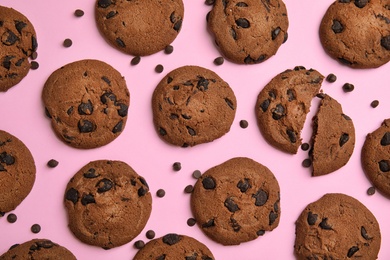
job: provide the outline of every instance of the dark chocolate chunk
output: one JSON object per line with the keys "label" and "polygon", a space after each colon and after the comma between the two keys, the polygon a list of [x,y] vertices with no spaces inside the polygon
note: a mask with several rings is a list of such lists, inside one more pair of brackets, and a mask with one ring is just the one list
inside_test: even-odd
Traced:
{"label": "dark chocolate chunk", "polygon": [[390,50],[390,35],[386,36],[381,38],[381,46],[385,48],[386,50]]}
{"label": "dark chocolate chunk", "polygon": [[145,195],[148,191],[148,189],[143,188],[145,187],[140,187],[138,190],[138,196],[141,197]]}
{"label": "dark chocolate chunk", "polygon": [[291,130],[292,129],[287,129],[286,132],[288,136],[291,143],[296,143],[297,141],[297,139],[295,131]]}
{"label": "dark chocolate chunk", "polygon": [[115,134],[122,131],[123,126],[123,122],[121,119],[114,127],[112,131],[114,134]]}
{"label": "dark chocolate chunk", "polygon": [[20,38],[16,36],[12,31],[8,30],[6,30],[8,31],[4,33],[2,37],[2,41],[4,45],[9,46],[10,46],[16,43],[19,39]]}
{"label": "dark chocolate chunk", "polygon": [[235,110],[233,102],[229,99],[227,98],[225,98],[225,101],[229,107],[233,110]]}
{"label": "dark chocolate chunk", "polygon": [[97,174],[95,169],[94,168],[90,168],[88,171],[83,174],[84,178],[95,178],[99,176],[99,174]]}
{"label": "dark chocolate chunk", "polygon": [[241,227],[235,219],[231,217],[230,220],[230,225],[232,226],[233,230],[233,231],[238,232],[240,231]]}
{"label": "dark chocolate chunk", "polygon": [[112,4],[111,0],[98,0],[98,6],[102,8],[106,8]]}
{"label": "dark chocolate chunk", "polygon": [[372,238],[368,236],[367,232],[364,226],[362,226],[361,229],[361,236],[366,240],[371,240]]}
{"label": "dark chocolate chunk", "polygon": [[80,120],[78,123],[78,128],[81,133],[89,133],[94,131],[95,129],[95,125],[91,122],[87,120]]}
{"label": "dark chocolate chunk", "polygon": [[47,164],[50,168],[54,168],[58,166],[59,162],[57,160],[53,159],[52,159],[50,160],[49,160]]}
{"label": "dark chocolate chunk", "polygon": [[280,120],[284,115],[285,117],[285,109],[282,104],[278,104],[272,111],[272,118],[275,120]]}
{"label": "dark chocolate chunk", "polygon": [[117,37],[119,38],[116,38],[116,42],[119,47],[125,48],[126,46],[126,45],[121,38]]}
{"label": "dark chocolate chunk", "polygon": [[265,234],[265,230],[259,230],[255,233],[259,236],[263,236]]}
{"label": "dark chocolate chunk", "polygon": [[202,223],[202,228],[207,228],[215,226],[214,219],[210,219],[209,221],[203,224]]}
{"label": "dark chocolate chunk", "polygon": [[189,134],[192,136],[196,136],[196,131],[192,128],[188,126],[186,126],[187,129]]}
{"label": "dark chocolate chunk", "polygon": [[348,65],[352,65],[353,63],[352,62],[348,60],[343,57],[338,58],[339,61],[344,64]]}
{"label": "dark chocolate chunk", "polygon": [[278,26],[277,28],[273,30],[271,34],[272,40],[275,40],[278,35],[280,34],[281,30],[280,26],[279,28]]}
{"label": "dark chocolate chunk", "polygon": [[42,241],[37,241],[36,244],[38,247],[48,249],[53,247],[54,245],[55,244],[51,241],[49,240],[40,240]]}
{"label": "dark chocolate chunk", "polygon": [[390,171],[390,167],[389,162],[388,160],[382,160],[378,163],[379,165],[379,167],[382,172],[388,172]]}
{"label": "dark chocolate chunk", "polygon": [[238,206],[231,197],[229,197],[225,200],[224,204],[227,209],[231,212],[233,213],[241,209]]}
{"label": "dark chocolate chunk", "polygon": [[209,80],[208,80],[203,77],[197,77],[199,78],[196,88],[200,90],[201,91],[206,91],[208,90]]}
{"label": "dark chocolate chunk", "polygon": [[314,225],[316,223],[318,216],[317,214],[313,214],[313,213],[309,211],[308,214],[307,221],[309,225]]}
{"label": "dark chocolate chunk", "polygon": [[272,211],[271,211],[269,215],[269,225],[271,225],[275,222],[278,217],[278,214],[276,212]]}
{"label": "dark chocolate chunk", "polygon": [[205,4],[208,5],[214,5],[215,0],[205,0]]}
{"label": "dark chocolate chunk", "polygon": [[110,11],[108,14],[107,12],[106,19],[110,19],[117,15],[119,13],[116,11]]}
{"label": "dark chocolate chunk", "polygon": [[93,112],[93,105],[91,101],[89,99],[87,103],[81,103],[78,107],[78,113],[81,115],[91,115]]}
{"label": "dark chocolate chunk", "polygon": [[127,105],[122,103],[118,103],[117,106],[119,106],[119,109],[116,111],[118,111],[118,115],[122,117],[126,117],[128,113],[128,107]]}
{"label": "dark chocolate chunk", "polygon": [[253,63],[256,64],[263,62],[265,60],[266,56],[265,54],[261,54],[257,59],[255,59],[249,56],[251,55],[249,55],[244,59],[244,63],[247,64]]}
{"label": "dark chocolate chunk", "polygon": [[253,194],[252,197],[255,198],[255,205],[258,206],[262,206],[266,203],[268,199],[268,194],[264,191],[265,190],[259,189],[256,194]]}
{"label": "dark chocolate chunk", "polygon": [[287,91],[288,101],[290,102],[294,100],[296,100],[295,91],[292,89],[288,89]]}
{"label": "dark chocolate chunk", "polygon": [[106,104],[110,101],[116,102],[116,95],[111,92],[107,92],[105,93],[100,97],[100,101],[104,104]]}
{"label": "dark chocolate chunk", "polygon": [[159,131],[160,135],[165,136],[167,133],[165,129],[161,127],[160,126]]}
{"label": "dark chocolate chunk", "polygon": [[106,192],[110,190],[114,187],[114,183],[110,180],[106,178],[104,178],[98,182],[96,186],[97,187],[98,187],[97,191],[98,193],[102,193]]}
{"label": "dark chocolate chunk", "polygon": [[30,65],[32,66],[30,68],[33,70],[35,70],[39,68],[39,63],[35,61],[31,61]]}
{"label": "dark chocolate chunk", "polygon": [[359,248],[357,246],[353,246],[348,250],[347,257],[351,258],[349,257],[352,257],[358,250],[359,252]]}
{"label": "dark chocolate chunk", "polygon": [[327,220],[327,218],[323,218],[319,225],[321,229],[328,230],[332,230],[332,226],[327,223],[328,218]]}
{"label": "dark chocolate chunk", "polygon": [[264,100],[260,105],[260,106],[263,112],[266,112],[270,104],[270,100],[268,99]]}
{"label": "dark chocolate chunk", "polygon": [[66,193],[65,197],[67,201],[68,200],[73,202],[73,204],[76,204],[78,200],[79,194],[77,190],[73,188],[70,188]]}
{"label": "dark chocolate chunk", "polygon": [[240,180],[237,185],[237,186],[240,190],[240,191],[244,193],[245,192],[249,189],[251,188],[251,183],[250,185],[249,179],[245,178],[244,180]]}
{"label": "dark chocolate chunk", "polygon": [[84,194],[82,197],[81,201],[82,205],[86,206],[88,204],[94,203],[96,202],[93,195],[91,194]]}
{"label": "dark chocolate chunk", "polygon": [[361,8],[365,7],[369,1],[370,0],[354,0],[354,3],[356,7]]}
{"label": "dark chocolate chunk", "polygon": [[230,33],[234,40],[237,40],[237,36],[236,32],[233,27],[230,29]]}
{"label": "dark chocolate chunk", "polygon": [[41,230],[41,226],[38,224],[33,224],[31,227],[31,231],[35,234],[39,233]]}
{"label": "dark chocolate chunk", "polygon": [[390,132],[386,132],[383,136],[380,142],[381,146],[386,146],[390,144]]}
{"label": "dark chocolate chunk", "polygon": [[203,187],[206,189],[215,189],[216,185],[215,180],[211,177],[205,177],[202,181]]}
{"label": "dark chocolate chunk", "polygon": [[22,29],[27,26],[27,24],[21,21],[15,21],[15,27],[19,33],[20,34],[22,34]]}
{"label": "dark chocolate chunk", "polygon": [[333,23],[331,29],[332,27],[333,32],[337,34],[337,33],[341,33],[344,29],[344,28],[340,21],[336,20],[333,20]]}
{"label": "dark chocolate chunk", "polygon": [[163,243],[170,245],[170,246],[175,244],[179,242],[181,239],[181,237],[179,235],[171,233],[172,234],[168,234],[164,236],[163,235],[162,241],[163,239]]}
{"label": "dark chocolate chunk", "polygon": [[250,27],[250,23],[247,19],[243,18],[240,18],[235,21],[237,26],[241,27],[242,28],[248,28]]}
{"label": "dark chocolate chunk", "polygon": [[2,152],[0,155],[0,161],[1,163],[5,163],[7,165],[13,165],[15,162],[15,158],[11,155],[5,152]]}
{"label": "dark chocolate chunk", "polygon": [[166,255],[164,254],[159,256],[155,259],[158,260],[165,260]]}
{"label": "dark chocolate chunk", "polygon": [[179,31],[181,29],[182,23],[182,19],[179,20],[175,23],[173,28],[175,31]]}
{"label": "dark chocolate chunk", "polygon": [[340,137],[339,142],[339,146],[341,147],[346,143],[348,142],[349,138],[349,134],[345,133],[343,133]]}

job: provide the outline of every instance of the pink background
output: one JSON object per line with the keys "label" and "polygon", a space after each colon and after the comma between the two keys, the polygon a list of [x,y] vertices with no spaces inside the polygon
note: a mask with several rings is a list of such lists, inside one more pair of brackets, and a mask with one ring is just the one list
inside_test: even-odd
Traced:
{"label": "pink background", "polygon": [[[207,245],[217,259],[294,259],[295,220],[306,205],[327,193],[335,192],[344,193],[357,198],[371,210],[380,224],[382,235],[382,246],[378,259],[390,259],[390,224],[390,200],[377,193],[370,197],[365,193],[371,185],[363,173],[360,163],[360,153],[366,134],[379,127],[382,121],[390,116],[389,64],[376,69],[359,70],[342,66],[325,54],[319,41],[318,30],[321,18],[333,0],[312,1],[308,0],[285,0],[290,24],[288,32],[288,39],[275,56],[261,64],[247,66],[234,64],[226,60],[222,66],[213,65],[213,60],[220,55],[206,29],[206,14],[212,8],[204,4],[204,0],[183,0],[185,5],[185,16],[181,32],[173,43],[174,51],[170,56],[161,52],[142,59],[138,66],[130,66],[131,57],[110,47],[99,34],[94,21],[94,1],[1,0],[0,4],[17,9],[28,17],[37,31],[39,69],[30,72],[22,82],[5,93],[0,93],[1,120],[0,129],[7,131],[22,140],[31,151],[35,159],[37,170],[36,182],[29,196],[13,212],[19,217],[15,224],[7,223],[6,216],[0,219],[0,254],[4,253],[11,245],[35,238],[48,238],[68,248],[80,259],[130,259],[137,253],[132,244],[139,239],[149,241],[145,236],[146,230],[153,229],[159,237],[171,232],[192,236]],[[309,169],[303,168],[301,163],[308,155],[300,149],[296,155],[289,155],[272,148],[265,142],[258,129],[254,113],[254,107],[258,93],[275,75],[297,65],[315,69],[325,75],[335,73],[339,79],[333,84],[324,81],[322,89],[340,102],[345,113],[353,119],[356,130],[356,141],[355,150],[348,164],[330,175],[313,178]],[[189,205],[190,195],[183,192],[186,185],[196,183],[191,175],[194,170],[204,171],[233,157],[249,157],[269,167],[278,180],[281,188],[281,220],[278,228],[253,241],[236,246],[223,246],[212,241],[202,233],[197,226],[189,227],[185,222],[192,216]],[[54,70],[70,62],[87,58],[98,59],[109,63],[125,77],[131,96],[131,103],[126,127],[121,135],[113,142],[101,148],[89,150],[80,150],[67,146],[57,138],[51,128],[49,119],[45,117],[40,93],[45,81]],[[122,160],[130,165],[148,181],[153,198],[153,208],[151,216],[143,232],[129,244],[106,251],[102,249],[79,242],[68,229],[63,199],[64,190],[69,179],[83,166],[90,161],[99,159]],[[172,146],[162,141],[156,133],[152,122],[151,97],[154,88],[167,72],[184,65],[196,65],[211,69],[229,83],[236,95],[238,103],[236,116],[229,133],[213,142],[186,149]],[[308,142],[311,134],[311,120],[317,102],[315,100],[303,132],[303,141]],[[356,89],[350,93],[343,93],[342,85],[347,82],[354,84]],[[29,227],[38,222],[42,228],[40,234],[33,234]],[[58,168],[48,168],[45,164],[53,158],[59,161]],[[179,173],[172,170],[172,164],[176,161],[182,162],[182,169]],[[73,45],[66,49],[61,45],[66,38],[73,39]],[[74,16],[75,9],[84,9],[85,15],[79,19]],[[166,191],[165,198],[158,198],[155,194],[160,187]],[[162,64],[165,69],[160,75],[154,71],[156,64]],[[247,129],[240,128],[239,123],[243,118],[250,123]],[[377,98],[380,105],[374,109],[369,104]]]}

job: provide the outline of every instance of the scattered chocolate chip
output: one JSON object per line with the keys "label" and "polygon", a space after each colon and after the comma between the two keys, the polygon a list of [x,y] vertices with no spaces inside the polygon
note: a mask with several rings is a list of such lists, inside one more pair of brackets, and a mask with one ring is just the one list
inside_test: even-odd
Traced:
{"label": "scattered chocolate chip", "polygon": [[41,230],[41,226],[38,224],[33,224],[31,227],[31,231],[36,234],[40,232]]}
{"label": "scattered chocolate chip", "polygon": [[163,65],[159,64],[155,67],[155,72],[159,73],[163,72],[164,68]]}
{"label": "scattered chocolate chip", "polygon": [[187,185],[184,190],[185,193],[192,193],[194,188],[193,185]]}
{"label": "scattered chocolate chip", "polygon": [[50,160],[49,160],[47,164],[50,168],[54,168],[58,166],[59,162],[57,160],[53,159],[52,159]]}
{"label": "scattered chocolate chip", "polygon": [[168,234],[164,236],[163,235],[162,241],[163,239],[163,243],[170,245],[170,246],[175,244],[179,242],[181,239],[181,237],[179,235],[171,233],[172,234]]}
{"label": "scattered chocolate chip", "polygon": [[379,101],[377,100],[373,100],[375,101],[372,101],[370,105],[372,108],[376,108],[379,104]]}
{"label": "scattered chocolate chip", "polygon": [[248,122],[245,120],[240,120],[239,125],[240,123],[240,127],[244,129],[248,127]]}
{"label": "scattered chocolate chip", "polygon": [[216,184],[213,178],[209,177],[205,177],[202,181],[203,187],[206,189],[215,189],[216,185]]}
{"label": "scattered chocolate chip", "polygon": [[321,229],[327,230],[331,230],[332,229],[331,224],[330,226],[327,222],[328,219],[327,218],[323,218],[319,225]]}
{"label": "scattered chocolate chip", "polygon": [[264,191],[265,190],[259,189],[256,194],[253,194],[252,197],[255,198],[255,205],[258,206],[262,206],[266,203],[268,199],[268,194]]}
{"label": "scattered chocolate chip", "polygon": [[244,180],[240,180],[237,185],[237,189],[238,187],[242,193],[246,192],[247,190],[251,188],[251,183],[250,185],[249,179],[245,178]]}
{"label": "scattered chocolate chip", "polygon": [[167,45],[164,50],[165,54],[170,54],[174,51],[174,47],[171,45]]}
{"label": "scattered chocolate chip", "polygon": [[137,249],[142,249],[145,245],[144,241],[140,240],[138,240],[134,243],[134,247]]}
{"label": "scattered chocolate chip", "polygon": [[351,258],[349,257],[352,257],[358,250],[359,252],[359,248],[357,246],[353,246],[348,250],[347,257]]}
{"label": "scattered chocolate chip", "polygon": [[192,174],[193,178],[198,179],[200,178],[202,174],[201,173],[199,170],[195,170]]}
{"label": "scattered chocolate chip", "polygon": [[374,195],[376,191],[375,187],[370,187],[369,189],[368,187],[367,194],[371,196],[372,195]]}
{"label": "scattered chocolate chip", "polygon": [[312,163],[311,159],[307,158],[308,159],[304,159],[302,162],[302,166],[306,168],[309,168],[312,164]]}
{"label": "scattered chocolate chip", "polygon": [[174,171],[180,171],[181,170],[181,166],[182,167],[180,162],[176,162],[174,163],[173,163],[172,167]]}
{"label": "scattered chocolate chip", "polygon": [[193,218],[189,218],[187,221],[187,225],[192,227],[193,226],[196,224],[196,220]]}
{"label": "scattered chocolate chip", "polygon": [[73,204],[76,204],[78,200],[78,197],[79,195],[77,190],[73,188],[70,188],[66,193],[65,197],[67,201],[68,200],[73,202]]}
{"label": "scattered chocolate chip", "polygon": [[31,61],[30,66],[31,64],[30,68],[33,70],[35,70],[39,68],[39,63],[35,61]]}
{"label": "scattered chocolate chip", "polygon": [[15,223],[17,221],[17,217],[14,213],[10,213],[9,215],[8,213],[7,220],[9,223]]}
{"label": "scattered chocolate chip", "polygon": [[237,26],[241,27],[242,28],[248,28],[250,27],[250,23],[247,19],[243,18],[240,18],[235,21]]}
{"label": "scattered chocolate chip", "polygon": [[343,91],[346,92],[352,92],[354,89],[354,85],[350,83],[345,83],[342,88],[343,88]]}
{"label": "scattered chocolate chip", "polygon": [[326,78],[326,79],[329,83],[333,83],[337,80],[337,76],[334,74],[333,73],[329,74]]}
{"label": "scattered chocolate chip", "polygon": [[82,17],[84,15],[84,11],[80,9],[76,9],[74,13],[75,16],[78,17]]}
{"label": "scattered chocolate chip", "polygon": [[308,224],[310,225],[314,225],[316,223],[318,215],[317,214],[313,214],[313,213],[309,211],[307,219]]}
{"label": "scattered chocolate chip", "polygon": [[132,66],[139,64],[141,60],[141,57],[140,56],[137,56],[133,57],[131,61],[131,65],[134,65]]}
{"label": "scattered chocolate chip", "polygon": [[161,189],[158,189],[156,193],[157,197],[161,198],[165,196],[165,190]]}
{"label": "scattered chocolate chip", "polygon": [[33,60],[37,59],[38,55],[39,54],[35,51],[31,53],[30,58]]}
{"label": "scattered chocolate chip", "polygon": [[106,192],[110,190],[114,187],[114,183],[110,180],[106,178],[104,178],[98,182],[96,186],[98,188],[97,191],[98,193],[102,193]]}
{"label": "scattered chocolate chip", "polygon": [[308,143],[304,143],[301,145],[301,149],[304,151],[305,151],[309,150],[310,146]]}
{"label": "scattered chocolate chip", "polygon": [[86,206],[88,204],[94,203],[96,202],[93,195],[91,194],[84,194],[81,200],[82,205]]}
{"label": "scattered chocolate chip", "polygon": [[332,27],[333,32],[337,34],[337,33],[341,33],[344,29],[344,28],[340,21],[336,20],[333,20],[333,23],[331,29]]}
{"label": "scattered chocolate chip", "polygon": [[148,230],[146,233],[146,237],[149,239],[153,239],[155,236],[155,232],[152,230]]}
{"label": "scattered chocolate chip", "polygon": [[378,164],[379,164],[379,167],[382,172],[389,172],[390,170],[390,168],[389,161],[385,160],[381,160]]}
{"label": "scattered chocolate chip", "polygon": [[63,46],[67,48],[72,46],[72,42],[73,43],[71,39],[68,38],[63,41]]}
{"label": "scattered chocolate chip", "polygon": [[219,66],[220,64],[221,66],[224,62],[224,58],[222,57],[218,57],[214,59],[214,64]]}
{"label": "scattered chocolate chip", "polygon": [[233,213],[241,209],[238,206],[231,197],[230,197],[225,200],[224,205],[229,211]]}

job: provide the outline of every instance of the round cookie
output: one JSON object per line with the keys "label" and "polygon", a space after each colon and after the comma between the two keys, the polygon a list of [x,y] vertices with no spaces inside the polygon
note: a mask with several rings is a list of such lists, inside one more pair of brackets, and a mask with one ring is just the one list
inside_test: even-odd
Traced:
{"label": "round cookie", "polygon": [[269,0],[265,1],[253,0],[235,0],[231,1],[223,0],[219,0],[214,3],[213,8],[207,17],[208,27],[215,39],[217,45],[224,56],[233,62],[240,64],[249,64],[260,63],[275,55],[280,46],[287,38],[288,20],[286,7],[282,0]]}
{"label": "round cookie", "polygon": [[76,260],[76,257],[69,250],[64,247],[57,244],[47,239],[34,239],[29,241],[28,241],[21,244],[17,244],[11,247],[7,252],[0,256],[0,259],[4,260],[19,259],[21,260],[26,259],[57,259]]}
{"label": "round cookie", "polygon": [[233,91],[228,84],[212,71],[198,66],[183,66],[172,71],[165,76],[160,82],[154,91],[152,100],[153,118],[156,129],[159,135],[166,141],[175,145],[185,147],[213,141],[228,132],[234,119],[236,110],[236,98]]}
{"label": "round cookie", "polygon": [[156,259],[178,259],[195,260],[199,259],[206,260],[211,260],[215,259],[210,250],[205,245],[193,238],[185,235],[180,235],[171,233],[162,237],[149,241],[143,248],[138,251],[133,260]]}
{"label": "round cookie", "polygon": [[97,0],[95,6],[95,15],[97,26],[104,38],[113,46],[117,49],[125,53],[137,56],[143,56],[150,55],[162,50],[174,41],[180,31],[182,25],[184,14],[184,6],[182,0],[162,0],[158,1],[152,0],[119,0],[115,1],[107,0]]}
{"label": "round cookie", "polygon": [[354,198],[343,194],[327,194],[318,200],[308,205],[302,212],[296,222],[296,236],[294,249],[297,259],[301,260],[305,259],[376,259],[381,245],[381,235],[379,225],[375,217],[364,205]]}
{"label": "round cookie", "polygon": [[114,140],[124,130],[127,119],[128,109],[130,102],[130,95],[125,80],[118,71],[106,63],[96,60],[80,60],[68,64],[58,69],[51,74],[44,85],[42,96],[47,115],[51,118],[52,127],[57,135],[66,143],[77,148],[96,148],[107,144]]}
{"label": "round cookie", "polygon": [[292,154],[296,154],[302,142],[301,135],[301,131],[304,125],[306,118],[308,112],[309,114],[312,99],[319,91],[324,77],[318,72],[312,69],[306,70],[303,66],[298,66],[291,70],[287,70],[274,77],[261,91],[258,96],[256,106],[256,115],[259,128],[266,141],[271,145],[280,150]]}
{"label": "round cookie", "polygon": [[34,159],[31,153],[24,143],[14,136],[4,131],[0,130],[0,212],[3,213],[8,212],[13,210],[25,199],[32,189],[35,181],[36,173],[36,169]]}
{"label": "round cookie", "polygon": [[313,117],[313,122],[312,148],[309,152],[312,162],[312,176],[319,176],[328,174],[337,170],[347,164],[353,152],[355,144],[355,131],[352,119],[343,113],[341,105],[334,99],[328,95],[324,94],[321,101],[316,115]]}
{"label": "round cookie", "polygon": [[386,196],[390,197],[390,129],[390,118],[383,121],[380,127],[373,132],[368,134],[365,141],[362,149],[361,156],[362,166],[366,175],[376,188]]}
{"label": "round cookie", "polygon": [[140,233],[146,224],[151,213],[152,205],[152,200],[149,188],[144,178],[138,175],[130,166],[123,162],[119,161],[98,160],[89,163],[83,167],[72,177],[67,186],[64,200],[68,215],[69,225],[70,229],[78,239],[85,243],[101,247],[107,249],[120,246],[129,242]]}
{"label": "round cookie", "polygon": [[37,41],[36,33],[32,24],[23,14],[11,8],[0,6],[0,33],[1,37],[0,50],[0,91],[6,91],[18,83],[28,74],[30,67],[29,59],[34,51],[35,52],[38,46]]}
{"label": "round cookie", "polygon": [[198,225],[205,234],[215,241],[224,245],[237,245],[241,243],[253,240],[260,236],[264,235],[265,231],[271,231],[278,226],[281,212],[280,205],[280,191],[278,183],[272,172],[266,167],[249,158],[240,157],[229,160],[206,171],[196,182],[191,198],[191,208]]}
{"label": "round cookie", "polygon": [[320,39],[324,49],[331,57],[353,68],[373,68],[378,67],[386,63],[390,60],[390,10],[388,2],[383,0],[338,0],[330,5],[323,18],[320,25]]}

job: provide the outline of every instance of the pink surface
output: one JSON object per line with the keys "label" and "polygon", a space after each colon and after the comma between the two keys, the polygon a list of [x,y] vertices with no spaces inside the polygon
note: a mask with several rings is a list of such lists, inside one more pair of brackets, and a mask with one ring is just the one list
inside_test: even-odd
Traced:
{"label": "pink surface", "polygon": [[[206,14],[212,8],[204,4],[204,0],[184,0],[185,14],[182,30],[173,44],[175,51],[169,56],[162,52],[142,59],[138,66],[130,66],[131,57],[116,50],[104,41],[97,30],[94,20],[94,1],[0,0],[1,5],[12,7],[26,15],[34,25],[37,32],[39,69],[30,72],[22,82],[5,93],[0,93],[1,118],[0,129],[7,131],[22,140],[31,151],[35,159],[37,174],[36,182],[29,196],[13,211],[18,217],[17,223],[9,224],[4,216],[0,221],[0,254],[4,253],[11,245],[35,238],[48,238],[68,248],[80,259],[130,259],[137,253],[132,244],[139,239],[149,241],[145,236],[146,230],[153,229],[159,237],[171,232],[192,236],[208,246],[217,259],[294,259],[295,220],[306,205],[331,192],[345,193],[358,199],[372,211],[380,224],[382,235],[382,246],[378,259],[390,259],[390,224],[390,200],[377,193],[370,197],[365,193],[371,185],[363,173],[360,163],[360,153],[366,134],[377,128],[385,118],[390,117],[389,63],[377,69],[356,70],[340,65],[325,54],[319,42],[318,29],[322,16],[333,0],[314,1],[306,0],[285,0],[290,23],[287,42],[281,47],[275,56],[261,64],[247,66],[234,64],[227,61],[221,66],[214,65],[213,60],[220,55],[206,29]],[[347,166],[329,175],[315,178],[311,177],[310,170],[302,167],[301,163],[308,155],[300,149],[296,155],[289,155],[272,148],[265,142],[258,129],[254,113],[254,107],[258,93],[275,75],[297,65],[315,69],[325,75],[335,73],[339,79],[334,83],[323,82],[322,89],[340,102],[345,113],[353,119],[356,130],[356,144],[354,152]],[[191,175],[194,170],[204,171],[233,157],[249,157],[267,166],[275,175],[281,187],[281,220],[278,228],[253,241],[236,246],[223,246],[212,241],[202,233],[197,226],[189,227],[185,222],[192,216],[189,205],[190,195],[183,192],[186,185],[196,183]],[[128,122],[124,131],[115,141],[101,148],[89,150],[80,150],[67,146],[56,137],[44,112],[41,95],[44,82],[53,71],[67,63],[86,58],[99,59],[112,65],[125,77],[131,96]],[[122,160],[130,165],[148,181],[153,198],[153,208],[151,216],[143,232],[129,244],[106,251],[102,249],[79,242],[68,229],[63,199],[64,190],[69,179],[87,162],[99,159]],[[196,65],[211,69],[229,83],[236,95],[238,104],[236,116],[229,133],[213,142],[186,149],[169,145],[161,140],[155,132],[152,121],[151,96],[155,87],[167,72],[184,65]],[[312,112],[308,117],[303,135],[303,142],[310,141]],[[350,93],[343,93],[342,85],[347,82],[354,84],[356,89]],[[33,234],[29,227],[38,222],[42,228],[40,234]],[[53,158],[59,161],[58,168],[48,168],[45,164]],[[177,161],[182,162],[182,169],[179,173],[172,170],[172,164]],[[63,48],[62,43],[65,38],[71,38],[74,44],[69,48]],[[75,9],[84,9],[85,15],[79,19],[74,16]],[[158,198],[155,194],[160,187],[166,191],[165,198]],[[165,69],[160,75],[154,71],[156,64],[162,64]],[[250,123],[247,129],[240,128],[239,123],[243,118]],[[369,104],[376,99],[380,101],[379,107],[372,109]]]}

